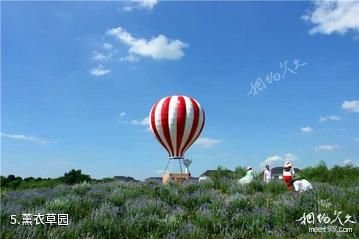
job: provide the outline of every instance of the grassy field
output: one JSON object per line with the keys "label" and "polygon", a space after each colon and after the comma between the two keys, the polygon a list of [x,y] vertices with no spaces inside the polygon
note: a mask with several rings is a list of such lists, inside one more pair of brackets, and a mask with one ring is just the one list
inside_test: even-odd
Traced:
{"label": "grassy field", "polygon": [[[246,186],[239,186],[236,179],[222,179],[198,183],[187,183],[182,185],[172,184],[164,185],[151,182],[123,182],[119,181],[84,183],[73,185],[58,185],[54,187],[22,190],[3,192],[1,198],[1,238],[37,238],[154,238],[340,238],[359,238],[359,228],[358,223],[346,223],[343,227],[351,227],[353,232],[329,233],[308,233],[309,227],[322,226],[341,226],[338,221],[328,225],[324,222],[304,225],[297,221],[306,213],[313,212],[315,216],[325,214],[333,220],[335,211],[342,211],[340,217],[344,223],[347,214],[353,217],[350,219],[356,221],[359,210],[359,186],[342,187],[323,183],[313,183],[314,191],[300,194],[289,192],[282,182],[274,182],[267,184],[257,181],[253,182]],[[51,213],[69,213],[69,226],[32,225],[10,225],[10,216],[14,214],[19,218],[22,213],[42,214]]]}

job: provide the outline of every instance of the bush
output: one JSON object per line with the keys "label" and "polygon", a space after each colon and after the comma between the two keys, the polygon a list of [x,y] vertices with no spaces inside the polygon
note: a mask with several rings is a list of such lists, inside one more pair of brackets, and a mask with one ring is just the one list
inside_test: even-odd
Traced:
{"label": "bush", "polygon": [[71,185],[79,183],[86,181],[90,181],[91,179],[89,175],[83,174],[82,174],[81,170],[77,170],[73,169],[66,173],[65,173],[63,177],[61,178],[64,183]]}
{"label": "bush", "polygon": [[317,182],[326,182],[334,185],[341,186],[346,186],[344,187],[350,186],[359,185],[359,167],[355,167],[352,165],[347,165],[342,167],[335,165],[332,169],[328,169],[324,161],[322,161],[316,166],[312,167],[308,167],[304,169],[300,172],[300,176],[306,178],[310,181]]}
{"label": "bush", "polygon": [[283,181],[279,180],[272,180],[272,181],[265,185],[264,190],[265,192],[270,193],[276,195],[283,193],[288,191],[288,187],[287,186]]}

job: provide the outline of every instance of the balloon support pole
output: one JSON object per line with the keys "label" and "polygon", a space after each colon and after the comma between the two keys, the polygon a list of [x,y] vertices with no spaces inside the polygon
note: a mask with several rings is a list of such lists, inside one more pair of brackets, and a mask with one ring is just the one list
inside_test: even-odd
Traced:
{"label": "balloon support pole", "polygon": [[[166,168],[162,177],[162,179],[163,183],[167,183],[171,181],[178,183],[181,183],[189,179],[190,178],[190,174],[188,173],[183,173],[182,169],[182,165],[181,160],[183,160],[183,158],[177,157],[169,158]],[[173,173],[171,172],[167,172],[168,167],[171,161],[172,160],[178,160],[180,168],[180,172]]]}

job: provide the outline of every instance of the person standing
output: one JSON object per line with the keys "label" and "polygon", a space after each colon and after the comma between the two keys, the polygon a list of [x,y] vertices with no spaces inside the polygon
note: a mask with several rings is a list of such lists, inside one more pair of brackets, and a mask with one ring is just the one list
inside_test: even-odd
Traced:
{"label": "person standing", "polygon": [[272,179],[271,171],[269,167],[269,165],[266,165],[263,175],[263,181],[267,183],[269,183]]}
{"label": "person standing", "polygon": [[287,185],[289,190],[292,191],[293,191],[293,184],[291,184],[291,180],[294,178],[295,174],[295,172],[293,168],[292,167],[292,163],[291,165],[290,161],[286,161],[283,168],[283,180]]}

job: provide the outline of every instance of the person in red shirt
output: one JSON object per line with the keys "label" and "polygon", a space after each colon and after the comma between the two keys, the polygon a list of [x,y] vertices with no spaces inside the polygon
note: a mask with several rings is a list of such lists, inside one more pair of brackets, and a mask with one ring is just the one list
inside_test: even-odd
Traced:
{"label": "person in red shirt", "polygon": [[286,161],[283,168],[283,180],[287,185],[289,190],[292,191],[293,191],[293,184],[291,184],[291,180],[294,178],[295,174],[295,172],[293,168],[292,169],[292,164],[288,161]]}

